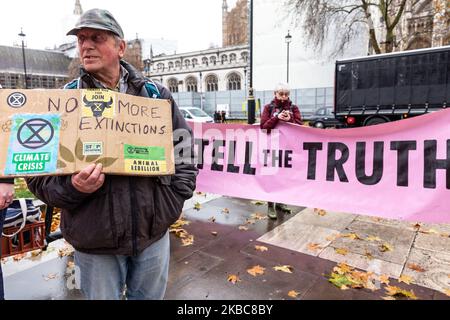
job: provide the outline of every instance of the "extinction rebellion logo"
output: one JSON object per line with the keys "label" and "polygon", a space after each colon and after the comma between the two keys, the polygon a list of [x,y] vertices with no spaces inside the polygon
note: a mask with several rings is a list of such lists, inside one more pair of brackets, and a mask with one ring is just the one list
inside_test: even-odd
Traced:
{"label": "extinction rebellion logo", "polygon": [[8,96],[7,101],[8,105],[13,108],[19,108],[23,107],[26,103],[27,100],[25,95],[19,92],[14,92]]}
{"label": "extinction rebellion logo", "polygon": [[26,148],[31,149],[37,149],[42,147],[48,144],[52,139],[54,135],[54,131],[53,127],[49,121],[42,119],[31,119],[22,124],[19,128],[17,134],[17,138],[19,143]]}

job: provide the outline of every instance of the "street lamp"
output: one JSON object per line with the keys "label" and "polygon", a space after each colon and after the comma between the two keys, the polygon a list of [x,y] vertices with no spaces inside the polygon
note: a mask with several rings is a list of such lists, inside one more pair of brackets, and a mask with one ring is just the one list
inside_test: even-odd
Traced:
{"label": "street lamp", "polygon": [[202,111],[203,109],[203,96],[202,79],[202,73],[200,70],[199,74],[200,82],[199,86],[200,92],[200,107]]}
{"label": "street lamp", "polygon": [[289,83],[289,46],[292,40],[292,36],[290,34],[288,29],[288,33],[285,37],[285,41],[287,45],[287,83]]}
{"label": "street lamp", "polygon": [[24,39],[26,35],[23,33],[23,29],[21,27],[21,31],[18,35],[22,38],[22,49],[23,59],[24,75],[25,79],[24,80],[25,85],[25,89],[28,89],[27,80],[26,62],[25,55],[25,50]]}
{"label": "street lamp", "polygon": [[253,95],[253,0],[250,0],[249,9],[249,91],[247,103],[248,115],[247,113],[248,119],[248,124],[254,124],[256,120],[255,117],[255,111],[256,107],[255,103],[255,99]]}
{"label": "street lamp", "polygon": [[149,76],[150,74],[151,59],[145,59],[144,62],[145,65],[144,70],[146,76]]}

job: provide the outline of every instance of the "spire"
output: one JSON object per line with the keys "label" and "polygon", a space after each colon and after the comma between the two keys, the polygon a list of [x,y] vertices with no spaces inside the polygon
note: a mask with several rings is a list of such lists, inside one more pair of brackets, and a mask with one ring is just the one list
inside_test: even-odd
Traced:
{"label": "spire", "polygon": [[153,59],[153,52],[152,45],[150,45],[150,59]]}
{"label": "spire", "polygon": [[80,15],[80,17],[83,13],[83,11],[81,5],[80,0],[76,0],[75,2],[75,6],[74,11],[73,10],[74,15]]}
{"label": "spire", "polygon": [[223,0],[223,4],[222,7],[223,11],[227,12],[228,11],[228,7],[227,2],[226,0]]}

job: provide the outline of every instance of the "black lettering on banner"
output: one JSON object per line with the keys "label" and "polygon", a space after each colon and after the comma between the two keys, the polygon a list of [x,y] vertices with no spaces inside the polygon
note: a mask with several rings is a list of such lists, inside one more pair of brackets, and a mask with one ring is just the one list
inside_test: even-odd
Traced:
{"label": "black lettering on banner", "polygon": [[59,97],[56,104],[52,99],[53,98],[49,98],[48,105],[48,112],[52,112],[52,105],[53,107],[56,111],[59,111],[60,109],[60,99]]}
{"label": "black lettering on banner", "polygon": [[256,168],[252,167],[251,168],[251,163],[252,149],[253,143],[249,141],[246,142],[245,161],[243,173],[245,174],[254,175],[256,174]]}
{"label": "black lettering on banner", "polygon": [[[276,155],[277,150],[273,150],[272,153],[272,167],[277,167],[278,165],[278,168],[282,168],[282,156],[283,152],[282,150],[278,150],[278,155]],[[277,166],[277,162],[278,160],[278,164]]]}
{"label": "black lettering on banner", "polygon": [[95,128],[94,128],[95,130],[100,129],[101,131],[102,127],[101,125],[106,119],[107,118],[103,118],[95,117],[97,124]]}
{"label": "black lettering on banner", "polygon": [[268,165],[268,156],[270,152],[270,150],[269,149],[265,149],[263,150],[264,158],[264,167],[267,167]]}
{"label": "black lettering on banner", "polygon": [[85,130],[91,130],[92,128],[93,127],[89,126],[90,124],[90,119],[87,117],[81,117],[79,125],[79,129],[80,131]]}
{"label": "black lettering on banner", "polygon": [[[327,166],[327,181],[334,181],[334,172],[336,171],[338,175],[340,182],[349,182],[344,170],[343,165],[349,158],[349,149],[345,144],[337,142],[328,142]],[[341,153],[341,157],[338,159],[336,159],[336,152],[338,149]]]}
{"label": "black lettering on banner", "polygon": [[234,173],[239,173],[240,167],[234,165],[235,161],[236,147],[236,141],[230,141],[229,143],[228,162],[227,168],[227,172]]}
{"label": "black lettering on banner", "polygon": [[158,116],[157,111],[158,113],[159,109],[158,107],[152,107],[151,110],[151,117],[155,119],[161,118],[161,116]]}
{"label": "black lettering on banner", "polygon": [[[77,99],[75,98],[71,98],[67,100],[65,104],[65,110],[67,113],[71,113],[75,111],[78,107],[79,103]],[[57,111],[60,111],[61,104],[61,100],[59,97],[56,102],[51,98],[49,98],[48,103],[48,112],[52,112],[52,108],[53,108]]]}
{"label": "black lettering on banner", "polygon": [[198,146],[197,155],[197,168],[199,169],[203,169],[204,159],[204,155],[205,147],[209,145],[209,140],[205,139],[194,139],[194,145]]}
{"label": "black lettering on banner", "polygon": [[308,160],[307,179],[310,180],[315,180],[316,178],[317,153],[318,150],[322,150],[323,148],[323,144],[321,143],[304,143],[303,146],[303,150],[307,150],[308,152]]}
{"label": "black lettering on banner", "polygon": [[[78,108],[78,100],[75,98],[70,98],[66,103],[65,108],[67,113],[70,113],[74,111]],[[70,110],[69,106],[70,108],[70,102],[73,101],[73,106]]]}
{"label": "black lettering on banner", "polygon": [[125,104],[124,104],[120,99],[118,104],[119,108],[119,113],[122,113],[122,108],[130,109],[129,108],[129,102]]}
{"label": "black lettering on banner", "polygon": [[450,140],[447,140],[447,146],[446,150],[447,152],[446,159],[437,160],[437,140],[426,140],[424,143],[424,187],[434,189],[436,188],[436,173],[437,169],[446,169],[446,188],[450,190]]}
{"label": "black lettering on banner", "polygon": [[397,164],[397,186],[407,187],[409,184],[408,175],[409,177],[409,151],[417,149],[417,141],[392,141],[390,148],[392,151],[397,150],[398,157]]}
{"label": "black lettering on banner", "polygon": [[224,159],[224,152],[220,152],[219,149],[220,147],[224,147],[225,143],[225,141],[223,140],[214,140],[213,142],[212,161],[211,170],[214,171],[223,171],[223,165],[219,165],[218,163],[219,159]]}
{"label": "black lettering on banner", "polygon": [[285,150],[284,163],[284,167],[287,168],[292,168],[292,162],[291,164],[293,151],[291,150]]}
{"label": "black lettering on banner", "polygon": [[356,174],[357,180],[363,184],[368,185],[374,185],[378,183],[381,179],[383,175],[383,168],[384,146],[384,142],[379,141],[374,143],[373,164],[372,175],[368,176],[365,171],[366,153],[366,142],[356,142]]}
{"label": "black lettering on banner", "polygon": [[161,127],[159,131],[159,134],[162,135],[166,133],[166,126],[165,125]]}

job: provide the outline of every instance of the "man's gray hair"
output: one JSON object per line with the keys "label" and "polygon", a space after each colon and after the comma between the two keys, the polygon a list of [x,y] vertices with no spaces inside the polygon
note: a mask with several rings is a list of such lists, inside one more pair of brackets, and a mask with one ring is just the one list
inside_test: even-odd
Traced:
{"label": "man's gray hair", "polygon": [[290,88],[288,84],[286,83],[278,83],[276,87],[275,88],[275,92],[281,92],[279,91],[286,92],[290,92]]}

